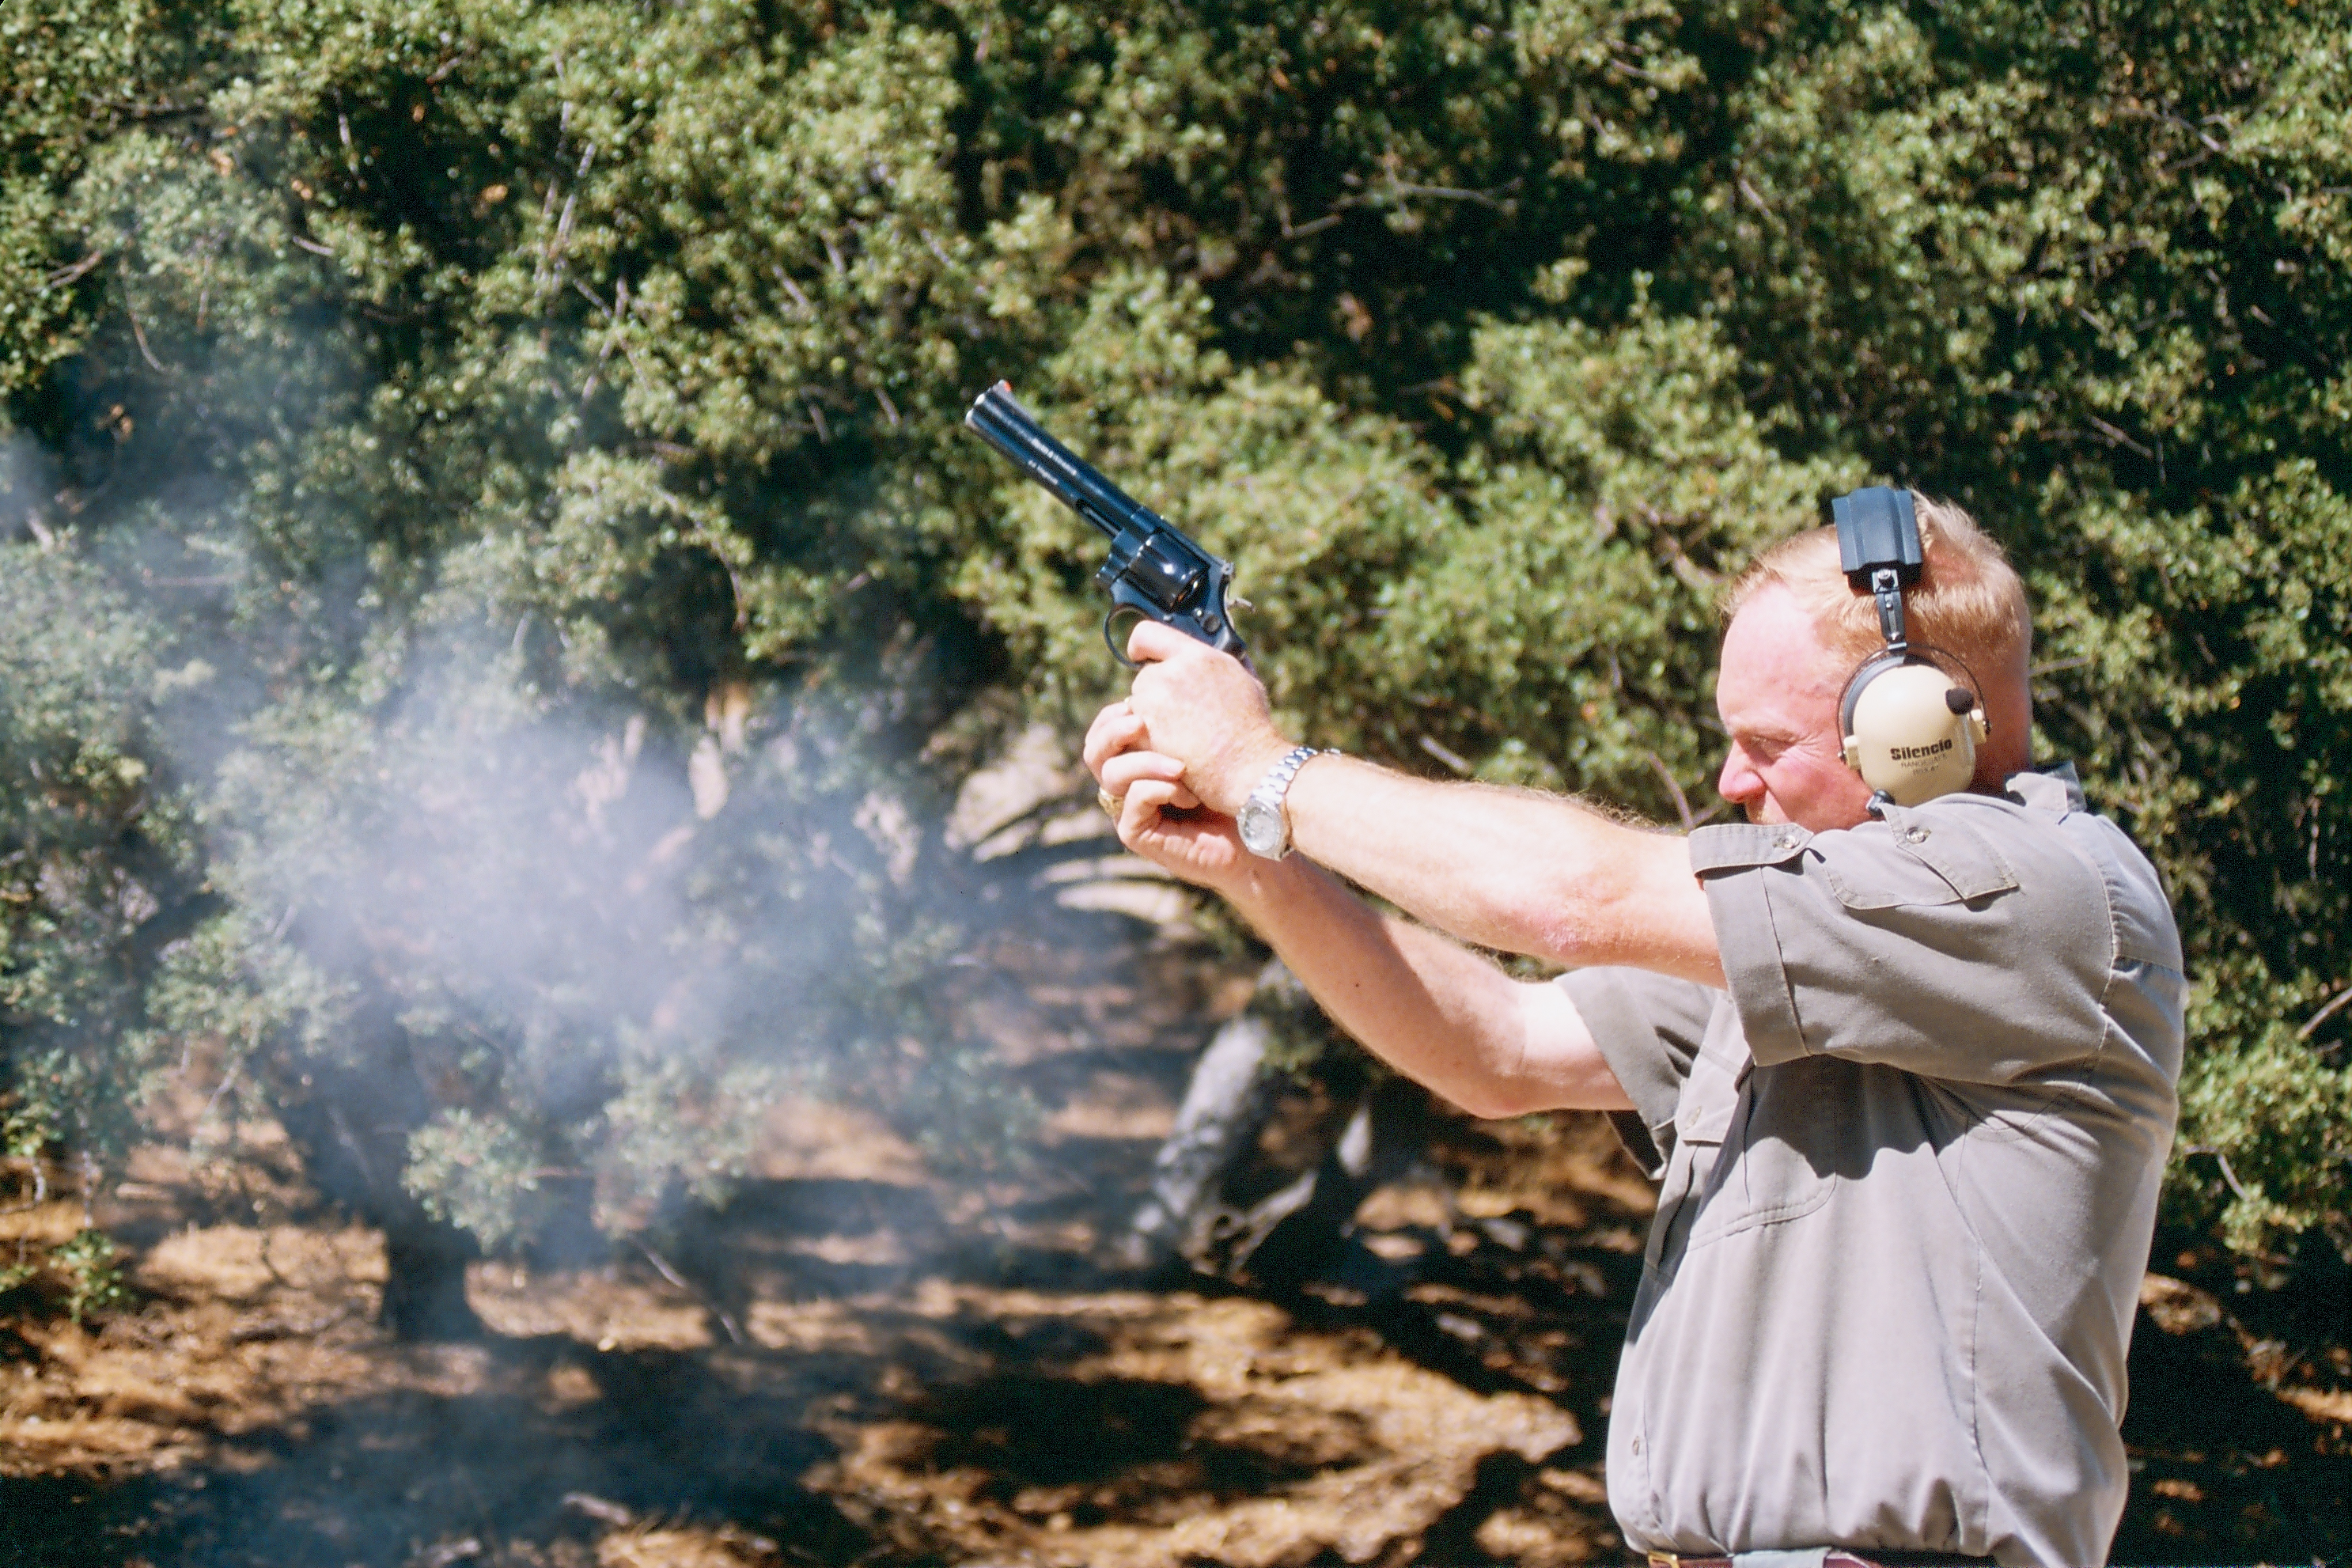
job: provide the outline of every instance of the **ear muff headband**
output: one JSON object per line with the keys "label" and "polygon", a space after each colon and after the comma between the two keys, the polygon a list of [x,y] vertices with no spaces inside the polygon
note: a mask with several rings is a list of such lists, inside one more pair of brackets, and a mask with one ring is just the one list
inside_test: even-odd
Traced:
{"label": "ear muff headband", "polygon": [[1943,689],[1968,699],[1968,709],[1957,710],[1949,705],[1958,698],[1940,695],[1938,699],[1948,711],[1964,715],[1980,706],[1974,694],[1981,688],[1971,668],[1957,656],[1932,645],[1913,643],[1900,650],[1885,649],[1871,656],[1852,674],[1840,700],[1839,719],[1841,737],[1853,732],[1857,707],[1864,689],[1879,677],[1897,668],[1911,668],[1935,670],[1943,677]]}
{"label": "ear muff headband", "polygon": [[1839,721],[1844,757],[1880,797],[1910,806],[1967,787],[1974,776],[1976,748],[1989,733],[1975,679],[1955,657],[1942,656],[1959,667],[1968,685],[1958,685],[1927,648],[1915,648],[1908,639],[1903,593],[1916,581],[1925,560],[1909,491],[1874,487],[1835,499],[1832,508],[1840,540],[1841,564],[1855,591],[1873,595],[1886,647],[1857,668],[1840,698]]}
{"label": "ear muff headband", "polygon": [[1917,531],[1914,501],[1909,491],[1874,486],[1834,499],[1831,508],[1840,542],[1841,567],[1854,589],[1875,597],[1884,637],[1890,651],[1902,652],[1907,646],[1902,591],[1916,582],[1924,564],[1924,550]]}

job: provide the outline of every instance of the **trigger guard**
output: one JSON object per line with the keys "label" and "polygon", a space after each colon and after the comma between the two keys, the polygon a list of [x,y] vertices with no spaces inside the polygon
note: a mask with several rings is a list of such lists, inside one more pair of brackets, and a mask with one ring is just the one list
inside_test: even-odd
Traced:
{"label": "trigger guard", "polygon": [[1102,634],[1107,646],[1118,664],[1129,670],[1141,669],[1142,666],[1126,655],[1122,641],[1114,635],[1114,624],[1121,614],[1131,616],[1138,622],[1150,617],[1143,611],[1127,604],[1117,604],[1105,614],[1102,623]]}

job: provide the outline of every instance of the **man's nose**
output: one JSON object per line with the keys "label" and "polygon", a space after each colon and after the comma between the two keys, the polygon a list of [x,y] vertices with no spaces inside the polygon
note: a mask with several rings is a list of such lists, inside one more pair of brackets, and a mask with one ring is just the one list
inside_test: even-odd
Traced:
{"label": "man's nose", "polygon": [[1746,805],[1764,794],[1763,781],[1736,744],[1727,756],[1718,777],[1718,792],[1726,801],[1737,805]]}

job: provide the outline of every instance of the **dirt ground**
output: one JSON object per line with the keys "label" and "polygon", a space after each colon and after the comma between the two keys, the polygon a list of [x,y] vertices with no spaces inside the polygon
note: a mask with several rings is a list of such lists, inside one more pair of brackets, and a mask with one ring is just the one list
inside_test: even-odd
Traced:
{"label": "dirt ground", "polygon": [[[1247,992],[1231,965],[1097,915],[1085,941],[1007,949],[1023,982],[994,1022],[1028,1083],[1055,1111],[1038,1176],[992,1194],[946,1190],[879,1127],[813,1106],[782,1119],[761,1179],[658,1260],[638,1253],[583,1268],[478,1264],[467,1288],[492,1336],[462,1345],[402,1346],[373,1325],[384,1268],[380,1238],[306,1200],[272,1128],[251,1128],[249,1163],[233,1173],[145,1150],[98,1214],[131,1251],[135,1302],[81,1329],[61,1320],[0,1322],[0,1563],[50,1567],[703,1568],[774,1564],[1304,1565],[1622,1562],[1601,1479],[1609,1393],[1650,1194],[1597,1119],[1442,1124],[1428,1173],[1377,1191],[1358,1214],[1358,1247],[1334,1279],[1291,1290],[1123,1273],[1107,1261],[1207,1030]],[[2264,1291],[2212,1248],[2163,1237],[2134,1343],[2133,1498],[2117,1562],[2313,1562],[2352,1551],[2352,1370],[2339,1289]],[[0,1218],[0,1241],[79,1225],[73,1199]]]}

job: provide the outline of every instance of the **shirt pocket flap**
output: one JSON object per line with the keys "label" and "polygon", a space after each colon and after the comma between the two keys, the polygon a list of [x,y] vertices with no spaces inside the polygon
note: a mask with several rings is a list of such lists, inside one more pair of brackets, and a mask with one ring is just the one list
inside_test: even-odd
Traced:
{"label": "shirt pocket flap", "polygon": [[1881,808],[1894,851],[1843,863],[1833,858],[1825,868],[1842,902],[1853,910],[1973,901],[2015,889],[2019,885],[2012,868],[1990,840],[1972,828],[1946,819],[1928,822],[1900,807]]}
{"label": "shirt pocket flap", "polygon": [[1710,1053],[1703,1051],[1695,1059],[1674,1121],[1677,1141],[1694,1144],[1719,1144],[1724,1142],[1738,1101],[1740,1076]]}
{"label": "shirt pocket flap", "polygon": [[1736,1097],[1708,1104],[1688,1103],[1678,1110],[1675,1126],[1679,1142],[1694,1144],[1720,1144],[1725,1141],[1737,1104]]}

